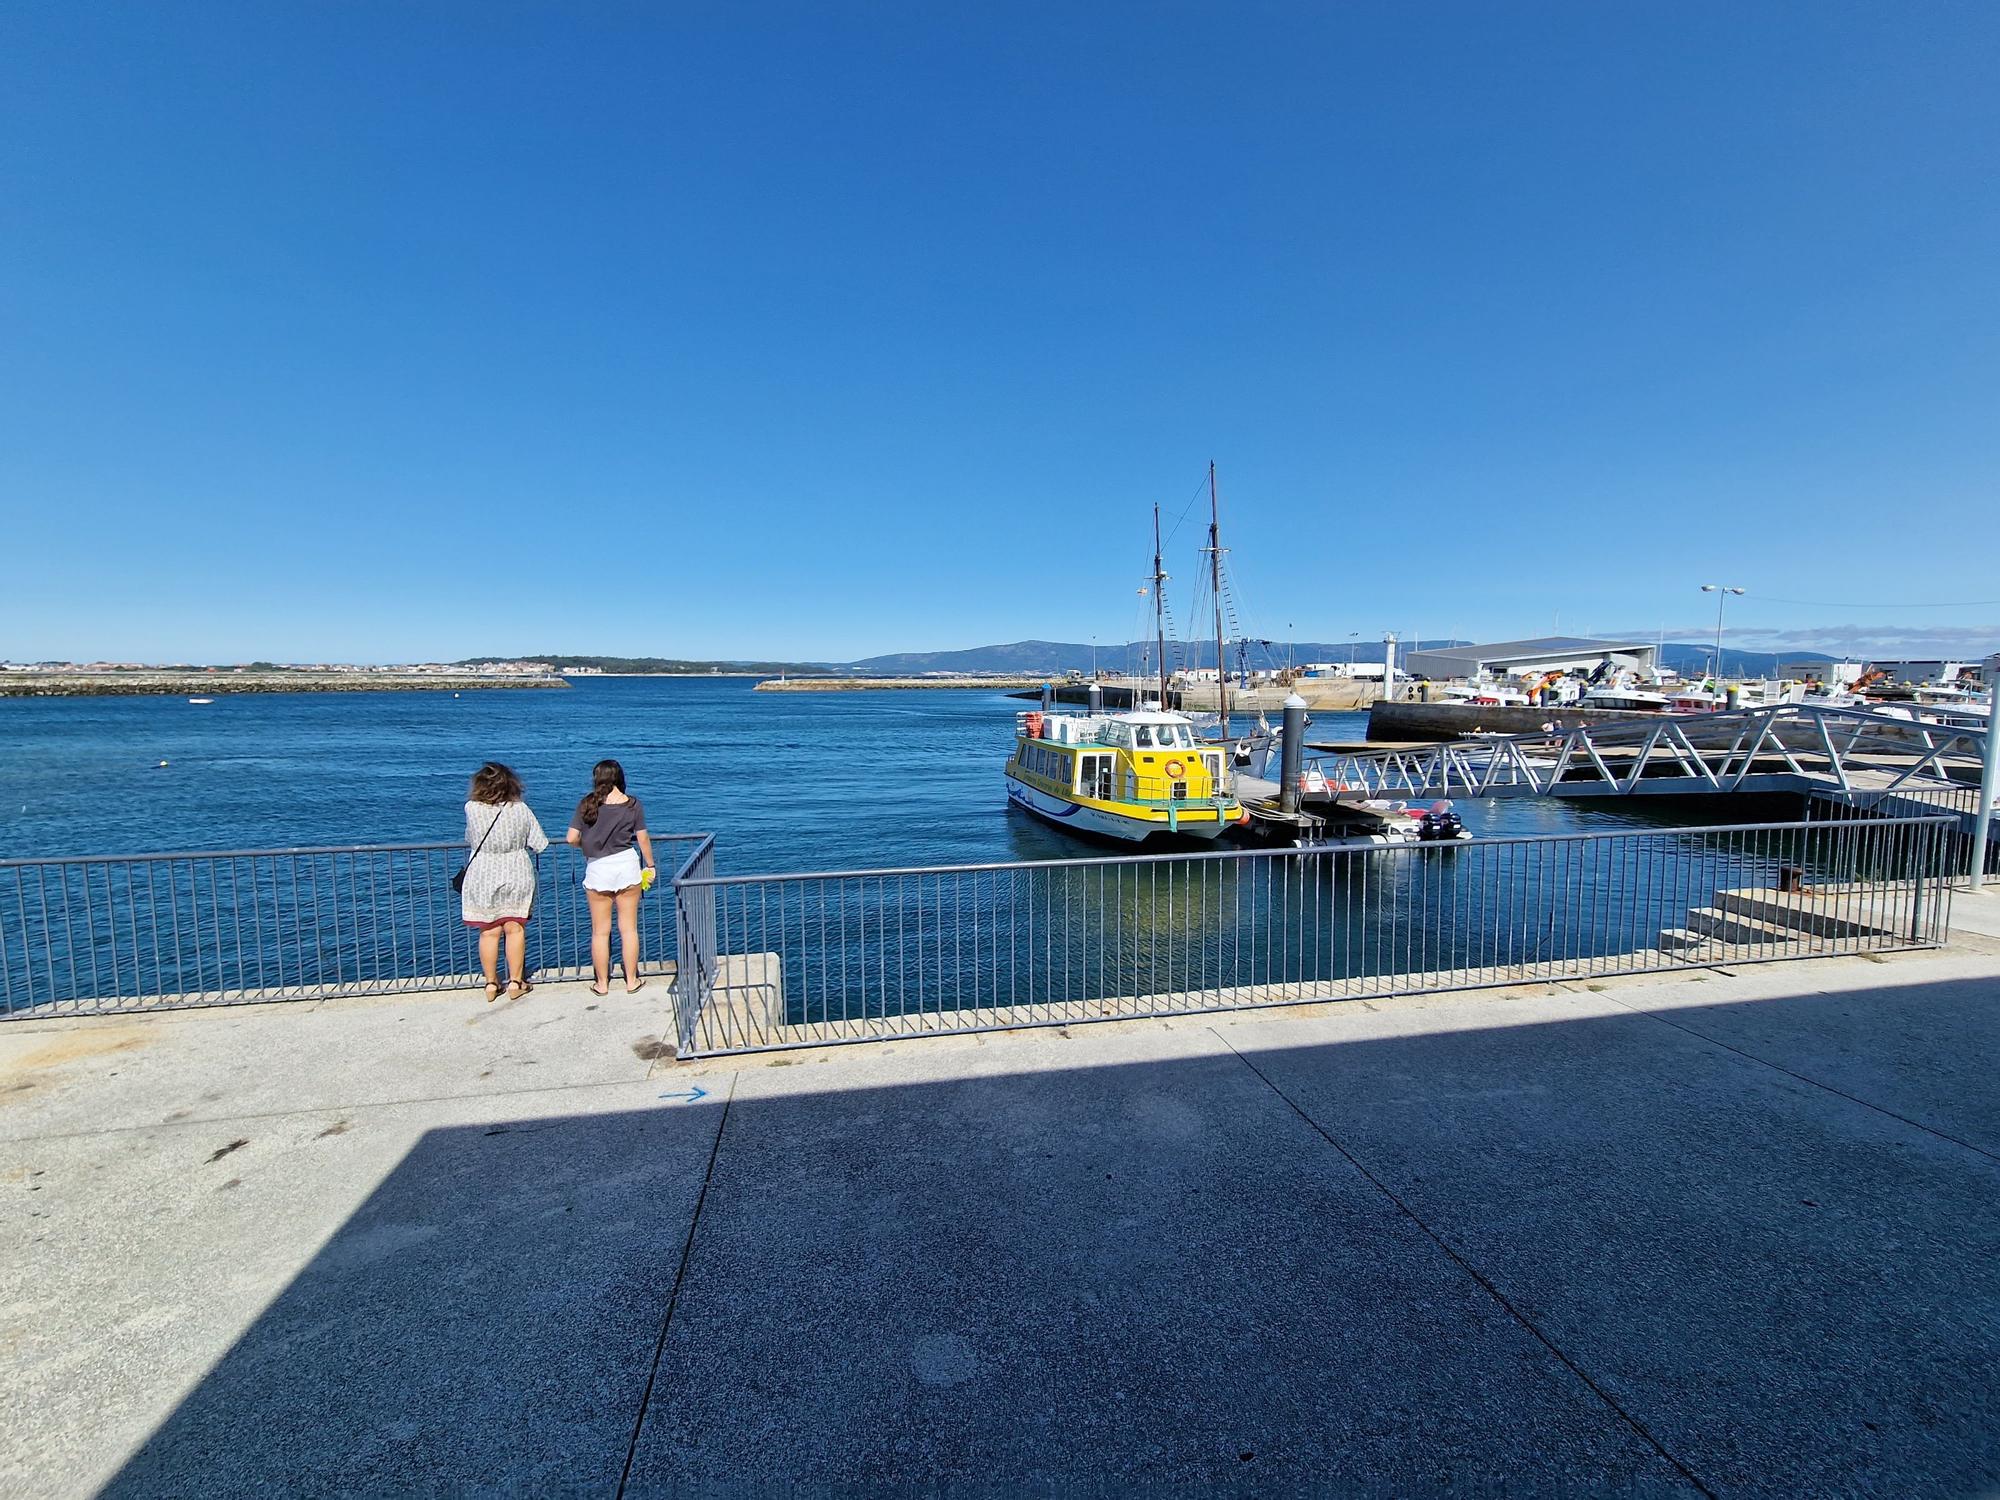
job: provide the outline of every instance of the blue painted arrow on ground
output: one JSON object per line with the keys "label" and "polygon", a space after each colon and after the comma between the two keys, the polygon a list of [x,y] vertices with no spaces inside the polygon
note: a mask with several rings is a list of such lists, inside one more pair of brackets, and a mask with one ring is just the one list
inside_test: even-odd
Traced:
{"label": "blue painted arrow on ground", "polygon": [[695,1086],[691,1090],[675,1093],[665,1093],[658,1097],[662,1099],[677,1099],[692,1103],[698,1101],[707,1096],[707,1091],[699,1086]]}

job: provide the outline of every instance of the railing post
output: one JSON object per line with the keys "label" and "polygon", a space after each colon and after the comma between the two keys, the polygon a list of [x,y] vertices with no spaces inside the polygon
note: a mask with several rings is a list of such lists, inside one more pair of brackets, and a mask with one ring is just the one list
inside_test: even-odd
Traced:
{"label": "railing post", "polygon": [[[1989,828],[1996,798],[2000,796],[2000,708],[1990,712],[1982,749],[1980,787],[1975,818],[1968,882],[1976,893],[1986,885],[1986,862]],[[2000,706],[2000,669],[2000,656],[1989,664],[1990,702]]]}
{"label": "railing post", "polygon": [[710,989],[715,959],[715,887],[703,884],[687,884],[713,875],[713,843],[704,843],[676,874],[672,886],[676,910],[677,960],[674,989],[677,1056],[686,1057],[694,1051],[699,1021]]}
{"label": "railing post", "polygon": [[[1923,837],[1930,830],[1919,828],[1913,831],[1918,835],[1911,841],[1917,846],[1918,852],[1913,862],[1915,871],[1913,879],[1909,938],[1913,945],[1922,942],[1925,864],[1930,856],[1930,850],[1925,846],[1933,842]],[[1941,841],[1937,841],[1937,847],[1944,847]]]}

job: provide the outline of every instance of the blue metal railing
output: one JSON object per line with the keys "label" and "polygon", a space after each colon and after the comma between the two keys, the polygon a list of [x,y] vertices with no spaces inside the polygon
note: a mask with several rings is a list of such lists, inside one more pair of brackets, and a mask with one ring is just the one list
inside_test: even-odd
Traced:
{"label": "blue metal railing", "polygon": [[1944,940],[1949,915],[1950,818],[1921,817],[1597,832],[1365,847],[1315,847],[727,877],[685,873],[674,882],[684,932],[701,931],[704,955],[698,990],[684,965],[681,1056],[1262,1006],[1932,945]]}
{"label": "blue metal railing", "polygon": [[[466,860],[465,844],[436,843],[0,861],[0,1017],[77,1010],[128,1010],[448,988],[468,983],[477,970],[476,933],[465,925],[449,878]],[[588,907],[580,885],[582,857],[557,844],[537,858],[538,894],[526,931],[528,970],[538,978],[582,977],[590,973]],[[676,928],[664,890],[641,902],[643,969],[656,973],[676,955]],[[671,870],[701,835],[654,835],[659,863]]]}
{"label": "blue metal railing", "polygon": [[[675,1034],[680,1055],[1296,1002],[1926,945],[1942,941],[1948,920],[1953,818],[1933,816],[1599,832],[1361,848],[1274,849],[757,876],[717,876],[713,835],[655,835],[659,865],[677,873],[640,905],[647,970],[675,963]],[[436,843],[0,862],[0,1017],[122,1011],[453,988],[474,982],[476,946],[448,880],[466,856],[463,844]],[[537,978],[585,977],[589,971],[589,918],[578,856],[559,846],[543,856],[526,960]]]}

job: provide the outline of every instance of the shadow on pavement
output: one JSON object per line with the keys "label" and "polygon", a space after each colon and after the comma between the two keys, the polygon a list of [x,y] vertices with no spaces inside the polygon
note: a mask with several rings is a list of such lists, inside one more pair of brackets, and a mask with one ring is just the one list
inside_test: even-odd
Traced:
{"label": "shadow on pavement", "polygon": [[[108,1494],[777,1487],[1300,1487],[1410,1491],[1708,1489],[1718,1492],[1969,1493],[2000,1478],[1992,1372],[2000,1360],[2000,1166],[1993,1160],[1993,997],[1968,982],[1761,1001],[1545,1023],[1280,1047],[1255,1024],[1217,1028],[1244,1051],[1002,1076],[1007,1053],[901,1052],[898,1067],[983,1072],[977,1077],[806,1093],[803,1072],[747,1070],[732,1101],[429,1133],[126,1465]],[[1785,1067],[1883,1103],[1906,1121],[1800,1079]],[[1161,1052],[1186,1041],[1134,1031],[1121,1044]]]}

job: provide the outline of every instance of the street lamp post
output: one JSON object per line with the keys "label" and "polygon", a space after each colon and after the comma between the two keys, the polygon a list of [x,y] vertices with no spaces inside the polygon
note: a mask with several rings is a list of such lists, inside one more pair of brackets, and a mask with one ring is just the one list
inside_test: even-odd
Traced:
{"label": "street lamp post", "polygon": [[1715,655],[1713,671],[1719,687],[1721,676],[1723,621],[1724,606],[1729,595],[1743,595],[1747,591],[1742,587],[1711,584],[1700,585],[1701,592],[1712,592],[1718,594],[1718,610],[1715,641]]}

